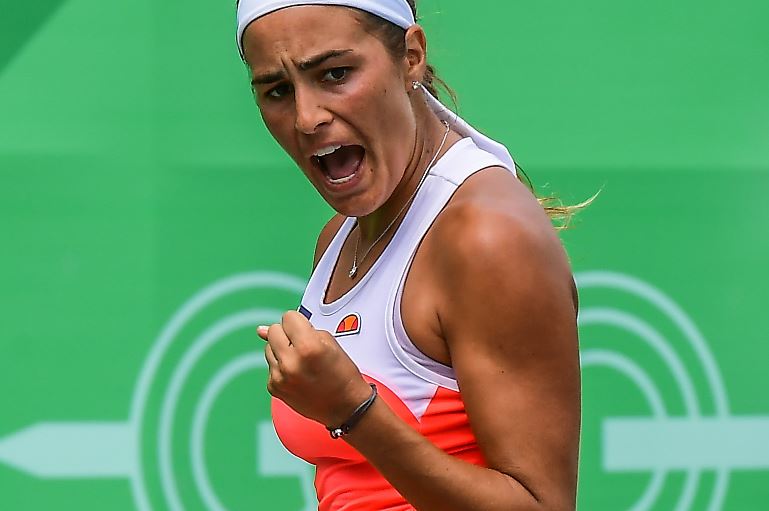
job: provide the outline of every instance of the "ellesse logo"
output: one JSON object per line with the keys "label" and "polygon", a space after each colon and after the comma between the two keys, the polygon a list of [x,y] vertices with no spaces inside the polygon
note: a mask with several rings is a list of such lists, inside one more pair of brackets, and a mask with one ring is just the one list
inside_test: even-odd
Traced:
{"label": "ellesse logo", "polygon": [[360,332],[361,322],[360,316],[357,314],[348,314],[345,318],[341,320],[336,330],[335,336],[339,337],[358,334]]}

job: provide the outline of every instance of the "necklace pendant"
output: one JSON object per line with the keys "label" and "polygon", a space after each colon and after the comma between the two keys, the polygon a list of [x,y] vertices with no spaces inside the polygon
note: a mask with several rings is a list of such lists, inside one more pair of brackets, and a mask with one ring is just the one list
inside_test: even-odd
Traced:
{"label": "necklace pendant", "polygon": [[358,269],[357,265],[355,264],[354,263],[349,272],[349,276],[350,278],[354,278],[356,276]]}

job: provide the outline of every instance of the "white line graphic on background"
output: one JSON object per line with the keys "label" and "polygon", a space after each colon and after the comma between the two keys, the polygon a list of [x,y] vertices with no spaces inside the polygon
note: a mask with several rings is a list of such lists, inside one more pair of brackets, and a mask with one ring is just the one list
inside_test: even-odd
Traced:
{"label": "white line graphic on background", "polygon": [[657,386],[644,370],[621,352],[602,349],[582,349],[581,356],[583,370],[592,366],[607,366],[623,374],[639,388],[651,408],[653,416],[647,419],[615,417],[604,418],[602,422],[602,467],[608,472],[650,472],[653,476],[644,493],[630,509],[634,511],[649,511],[656,501],[669,470],[684,470],[687,476],[674,511],[692,511],[702,470],[714,470],[716,477],[713,491],[707,506],[707,511],[718,511],[722,509],[731,470],[769,470],[769,417],[734,417],[730,415],[724,383],[715,360],[703,336],[694,323],[676,303],[658,289],[634,277],[618,273],[597,271],[577,274],[576,279],[580,291],[596,288],[618,291],[633,296],[652,306],[675,325],[678,334],[695,354],[707,381],[707,393],[714,401],[715,417],[703,417],[693,382],[673,344],[658,331],[639,317],[618,309],[590,306],[579,313],[579,324],[581,329],[590,325],[606,325],[628,332],[649,346],[665,364],[675,380],[683,400],[687,417],[669,417]]}
{"label": "white line graphic on background", "polygon": [[[702,470],[715,470],[716,478],[707,511],[721,510],[732,470],[769,470],[769,417],[737,417],[730,415],[725,388],[717,365],[702,334],[678,305],[659,290],[631,276],[609,272],[586,272],[575,276],[580,290],[599,288],[615,290],[640,298],[664,314],[677,328],[693,350],[707,379],[707,391],[714,401],[715,415],[704,418],[693,382],[673,344],[643,319],[620,309],[592,306],[580,311],[579,326],[606,325],[626,331],[647,344],[664,361],[679,388],[687,416],[671,417],[654,381],[640,365],[620,352],[603,349],[584,349],[581,354],[582,367],[603,366],[621,373],[640,390],[651,410],[650,418],[607,417],[602,420],[602,464],[607,472],[649,472],[653,477],[630,511],[648,511],[656,503],[669,470],[685,470],[686,477],[675,511],[691,511]],[[212,284],[192,297],[174,314],[154,344],[139,375],[128,422],[41,422],[0,439],[0,462],[42,479],[81,479],[126,478],[131,480],[135,503],[139,511],[153,511],[141,461],[142,427],[152,386],[160,366],[182,328],[206,306],[227,295],[248,289],[273,289],[301,295],[306,282],[293,276],[268,271],[237,275]],[[282,311],[257,308],[230,312],[194,338],[174,368],[167,388],[161,389],[162,399],[157,437],[157,461],[165,507],[173,511],[184,511],[172,465],[171,450],[174,412],[179,402],[181,390],[194,365],[215,343],[234,330],[277,320]],[[224,364],[212,377],[195,404],[189,443],[192,475],[203,503],[212,511],[227,510],[210,481],[203,456],[206,427],[213,405],[223,389],[237,376],[266,366],[262,354],[242,354]],[[278,441],[270,421],[254,425],[255,442],[258,447],[256,473],[264,477],[295,477],[300,481],[305,511],[316,510],[312,467],[288,453]]]}

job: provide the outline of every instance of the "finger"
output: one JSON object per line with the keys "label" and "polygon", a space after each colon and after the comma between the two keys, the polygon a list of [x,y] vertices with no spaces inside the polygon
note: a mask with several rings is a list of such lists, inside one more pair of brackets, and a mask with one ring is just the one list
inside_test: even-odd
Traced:
{"label": "finger", "polygon": [[274,368],[279,367],[279,360],[275,355],[270,345],[266,344],[264,352],[265,358],[268,364],[270,371]]}
{"label": "finger", "polygon": [[278,360],[284,359],[288,355],[287,351],[291,346],[292,342],[286,334],[283,328],[280,324],[275,324],[269,327],[267,337],[267,341]]}
{"label": "finger", "polygon": [[265,355],[268,365],[268,375],[267,388],[269,393],[274,396],[278,396],[282,380],[282,373],[279,364],[279,360],[275,357],[274,353],[269,345],[265,345]]}
{"label": "finger", "polygon": [[268,337],[269,327],[267,326],[261,325],[259,326],[258,326],[256,331],[258,336],[264,340],[266,341]]}
{"label": "finger", "polygon": [[280,398],[278,390],[275,385],[272,379],[273,378],[269,378],[266,386],[269,394],[273,396],[273,397]]}
{"label": "finger", "polygon": [[297,343],[301,344],[302,341],[315,332],[314,328],[308,319],[302,314],[296,311],[288,311],[283,315],[281,325],[283,330],[293,344],[297,345]]}

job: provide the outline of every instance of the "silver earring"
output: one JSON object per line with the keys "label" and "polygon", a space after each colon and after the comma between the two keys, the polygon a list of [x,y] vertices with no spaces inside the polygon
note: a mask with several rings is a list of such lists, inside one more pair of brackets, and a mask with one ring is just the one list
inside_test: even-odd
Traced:
{"label": "silver earring", "polygon": [[420,82],[416,81],[412,81],[412,88],[413,90],[417,90],[420,88],[421,84]]}

